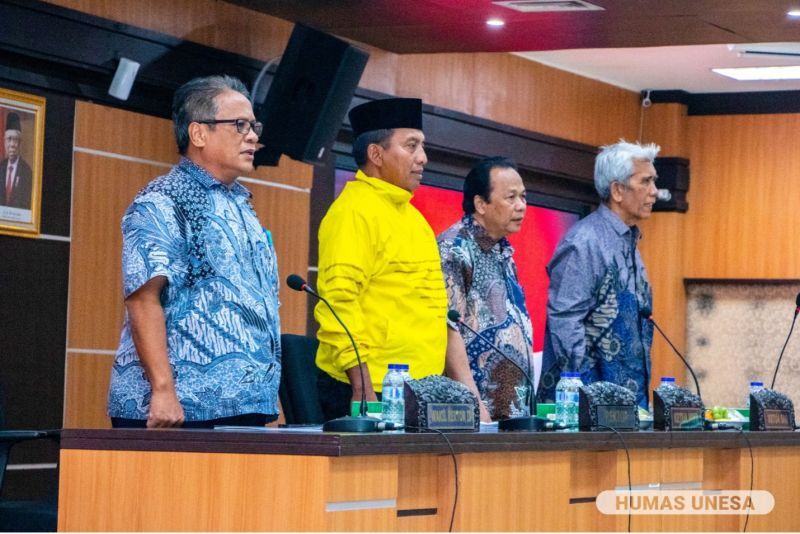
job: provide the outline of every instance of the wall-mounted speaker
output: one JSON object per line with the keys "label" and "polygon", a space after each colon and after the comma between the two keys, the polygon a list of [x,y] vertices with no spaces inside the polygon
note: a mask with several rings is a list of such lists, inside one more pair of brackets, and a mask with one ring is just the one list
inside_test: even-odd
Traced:
{"label": "wall-mounted speaker", "polygon": [[688,212],[688,203],[686,199],[690,184],[690,173],[689,160],[684,158],[670,157],[657,157],[653,163],[658,175],[657,188],[668,190],[671,194],[670,198],[666,200],[659,199],[653,207],[653,211],[675,211],[683,213]]}
{"label": "wall-mounted speaker", "polygon": [[320,162],[338,133],[368,59],[369,54],[335,37],[302,25],[297,24],[293,31],[263,105],[256,105],[255,115],[264,125],[264,131],[259,142],[265,146],[255,154],[255,165],[276,165],[281,153],[297,160],[315,164]]}
{"label": "wall-mounted speaker", "polygon": [[108,91],[108,94],[117,99],[125,101],[129,96],[140,66],[138,62],[123,57],[121,57]]}

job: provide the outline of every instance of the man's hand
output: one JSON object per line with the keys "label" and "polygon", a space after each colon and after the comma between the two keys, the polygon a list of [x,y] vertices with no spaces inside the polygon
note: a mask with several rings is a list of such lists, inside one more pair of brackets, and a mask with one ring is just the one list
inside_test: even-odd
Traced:
{"label": "man's hand", "polygon": [[369,369],[366,364],[362,364],[361,369],[363,372],[365,384],[362,384],[361,377],[361,373],[358,366],[353,367],[345,371],[351,384],[352,391],[351,400],[353,401],[360,402],[362,397],[362,389],[363,387],[367,402],[368,401],[377,401],[377,397],[372,385]]}
{"label": "man's hand", "polygon": [[479,401],[480,415],[480,419],[482,423],[491,423],[492,421],[491,417],[485,405],[482,401]]}
{"label": "man's hand", "polygon": [[150,408],[147,421],[147,428],[157,428],[176,427],[181,425],[184,420],[184,411],[173,389],[172,391],[158,392],[154,391],[151,397]]}
{"label": "man's hand", "polygon": [[445,374],[450,378],[460,382],[466,386],[473,394],[478,401],[480,412],[480,418],[482,423],[491,423],[492,420],[487,408],[481,398],[473,376],[469,366],[465,345],[460,333],[448,326],[448,342],[447,346]]}

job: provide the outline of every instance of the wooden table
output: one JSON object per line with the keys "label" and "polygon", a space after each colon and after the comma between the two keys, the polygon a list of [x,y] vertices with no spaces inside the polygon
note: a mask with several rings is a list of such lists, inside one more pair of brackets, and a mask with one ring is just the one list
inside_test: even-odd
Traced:
{"label": "wooden table", "polygon": [[[450,523],[455,493],[455,472],[449,445],[441,435],[390,433],[367,435],[342,435],[280,430],[260,432],[195,430],[64,430],[61,439],[59,531],[446,531]],[[628,486],[627,461],[619,437],[609,432],[532,434],[484,432],[472,434],[447,433],[457,458],[459,489],[453,524],[456,531],[626,531],[627,516],[602,515],[594,501],[599,492]],[[776,503],[771,514],[749,518],[748,531],[800,531],[800,434],[793,432],[635,432],[622,434],[631,455],[632,485],[659,485],[663,488],[748,489],[750,485],[750,441],[755,462],[753,489],[771,491]],[[745,517],[720,515],[688,516],[633,516],[633,531],[737,531],[743,527]]]}

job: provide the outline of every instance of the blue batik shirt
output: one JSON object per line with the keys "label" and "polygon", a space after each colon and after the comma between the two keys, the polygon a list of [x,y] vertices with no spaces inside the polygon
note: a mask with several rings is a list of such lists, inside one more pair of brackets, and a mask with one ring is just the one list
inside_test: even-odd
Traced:
{"label": "blue batik shirt", "polygon": [[602,203],[597,210],[574,225],[559,243],[547,268],[550,279],[542,373],[538,395],[540,399],[552,401],[556,384],[562,371],[580,372],[584,384],[600,381],[609,381],[630,389],[635,395],[640,406],[647,407],[651,363],[650,356],[653,328],[647,317],[652,309],[652,295],[645,268],[636,246],[641,234],[636,226],[630,227]]}
{"label": "blue batik shirt", "polygon": [[[464,322],[490,340],[532,377],[532,327],[513,257],[513,248],[506,238],[496,240],[489,236],[484,227],[477,223],[472,215],[465,215],[462,219],[437,237],[450,308],[459,312]],[[472,375],[481,397],[492,419],[497,420],[527,414],[529,387],[527,379],[513,364],[497,353],[493,347],[464,327],[458,326],[463,338]]]}
{"label": "blue batik shirt", "polygon": [[[161,295],[166,323],[168,353],[177,393],[187,421],[202,421],[251,413],[276,414],[280,369],[280,335],[277,262],[270,235],[261,227],[251,204],[249,191],[236,181],[230,188],[212,177],[203,169],[184,157],[169,173],[154,180],[137,195],[122,219],[123,246],[122,257],[123,290],[125,299],[154,277],[165,276],[168,282]],[[108,412],[111,417],[147,419],[151,389],[133,342],[127,313],[111,375]]]}

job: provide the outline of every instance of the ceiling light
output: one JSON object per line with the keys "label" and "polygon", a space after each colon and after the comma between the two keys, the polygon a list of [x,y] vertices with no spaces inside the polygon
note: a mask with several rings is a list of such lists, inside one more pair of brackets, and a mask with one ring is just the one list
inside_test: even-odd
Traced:
{"label": "ceiling light", "polygon": [[505,23],[503,20],[495,18],[491,18],[493,19],[487,19],[486,24],[492,27],[501,27],[505,25]]}
{"label": "ceiling light", "polygon": [[493,4],[522,12],[552,12],[575,11],[585,11],[604,10],[604,8],[595,5],[583,0],[503,0],[492,2]]}
{"label": "ceiling light", "polygon": [[800,64],[793,66],[759,67],[733,68],[715,68],[710,70],[718,74],[741,81],[772,80],[795,80],[800,79]]}
{"label": "ceiling light", "polygon": [[787,15],[791,17],[800,17],[800,9],[794,9],[796,10],[791,10],[787,12]]}

